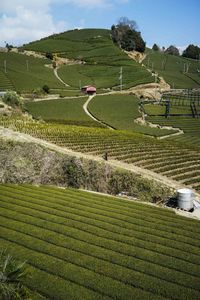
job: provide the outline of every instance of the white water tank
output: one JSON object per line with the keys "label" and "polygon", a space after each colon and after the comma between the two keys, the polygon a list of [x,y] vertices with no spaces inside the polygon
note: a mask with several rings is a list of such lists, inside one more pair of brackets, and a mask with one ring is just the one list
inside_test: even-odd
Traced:
{"label": "white water tank", "polygon": [[179,208],[187,211],[191,210],[193,207],[193,194],[191,189],[184,188],[182,189],[177,190],[177,194],[178,206]]}

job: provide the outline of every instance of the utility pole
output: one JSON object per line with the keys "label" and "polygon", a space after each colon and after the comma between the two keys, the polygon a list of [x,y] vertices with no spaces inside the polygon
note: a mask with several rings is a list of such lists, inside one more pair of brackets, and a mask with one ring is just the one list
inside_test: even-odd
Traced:
{"label": "utility pole", "polygon": [[163,59],[162,62],[162,70],[165,70],[166,60]]}
{"label": "utility pole", "polygon": [[190,72],[189,71],[189,68],[191,64],[192,63],[187,62],[186,67],[186,73]]}
{"label": "utility pole", "polygon": [[27,72],[29,71],[29,62],[30,61],[26,60],[26,64]]}
{"label": "utility pole", "polygon": [[185,66],[186,66],[184,62],[183,67],[183,73],[185,73]]}
{"label": "utility pole", "polygon": [[4,72],[7,73],[7,63],[5,59],[4,62]]}
{"label": "utility pole", "polygon": [[123,77],[123,69],[121,66],[120,70],[120,74],[119,78],[120,82],[120,91],[122,91]]}
{"label": "utility pole", "polygon": [[148,62],[147,65],[149,69],[150,60],[149,56],[148,58]]}

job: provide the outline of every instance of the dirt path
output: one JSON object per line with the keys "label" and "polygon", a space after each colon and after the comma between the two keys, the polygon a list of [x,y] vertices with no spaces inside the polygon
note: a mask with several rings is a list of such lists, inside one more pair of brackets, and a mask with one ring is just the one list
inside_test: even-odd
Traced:
{"label": "dirt path", "polygon": [[69,85],[62,80],[59,76],[57,72],[58,68],[54,68],[54,74],[59,81],[67,87],[70,87],[70,85]]}
{"label": "dirt path", "polygon": [[88,110],[88,105],[90,102],[96,95],[90,95],[88,99],[83,106],[83,109],[87,115],[95,121],[99,123],[104,126],[105,126],[110,129],[113,130],[114,130],[113,128],[97,119],[98,118],[94,118],[96,117],[92,115]]}

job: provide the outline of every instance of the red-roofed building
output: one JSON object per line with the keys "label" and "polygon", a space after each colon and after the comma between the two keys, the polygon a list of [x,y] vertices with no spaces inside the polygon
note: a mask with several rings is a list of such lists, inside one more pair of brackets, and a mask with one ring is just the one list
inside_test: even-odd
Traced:
{"label": "red-roofed building", "polygon": [[85,86],[81,88],[81,91],[85,93],[85,94],[92,95],[96,93],[96,88],[92,86]]}
{"label": "red-roofed building", "polygon": [[88,94],[95,94],[96,92],[96,88],[92,86],[88,86],[90,87],[87,87],[86,92]]}

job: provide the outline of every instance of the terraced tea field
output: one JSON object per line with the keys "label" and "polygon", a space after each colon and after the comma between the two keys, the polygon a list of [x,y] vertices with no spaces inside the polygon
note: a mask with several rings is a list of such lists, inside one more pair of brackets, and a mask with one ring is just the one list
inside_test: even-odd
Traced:
{"label": "terraced tea field", "polygon": [[[58,71],[59,75],[63,81],[68,83],[71,87],[79,88],[80,82],[83,86],[86,85],[93,85],[98,88],[114,88],[119,86],[119,77],[120,67],[118,66],[108,64],[102,65],[90,65],[86,64],[78,65],[66,66],[62,66]],[[133,86],[152,82],[152,75],[148,72],[137,63],[132,61],[129,66],[123,66],[123,89],[127,89]]]}
{"label": "terraced tea field", "polygon": [[[0,89],[3,90],[13,89],[17,91],[31,91],[35,89],[40,88],[46,84],[51,88],[63,88],[63,86],[56,78],[53,73],[53,70],[45,66],[51,63],[51,61],[47,59],[37,58],[20,54],[14,53],[0,53]],[[6,67],[7,71],[5,75],[4,70],[4,63],[6,60]]]}
{"label": "terraced tea field", "polygon": [[5,72],[1,71],[0,72],[0,91],[13,90],[14,88],[13,84],[12,83],[6,75]]}
{"label": "terraced tea field", "polygon": [[26,102],[26,108],[33,117],[37,119],[41,118],[47,122],[51,122],[65,124],[71,124],[85,126],[97,127],[101,127],[101,124],[92,120],[83,110],[83,106],[87,99],[85,96],[81,98],[59,99],[42,101],[34,102]]}
{"label": "terraced tea field", "polygon": [[125,95],[127,94],[119,95],[110,95],[98,96],[92,99],[92,100],[89,104],[89,111],[99,120],[100,120],[116,129],[123,130],[130,130],[136,132],[158,137],[158,136],[162,136],[175,133],[177,132],[174,130],[165,130],[167,129],[162,130],[157,128],[151,128],[148,126],[141,126],[133,121],[142,115],[139,111],[139,99],[131,95]]}
{"label": "terraced tea field", "polygon": [[[180,56],[176,56],[167,54],[160,52],[154,51],[150,49],[146,49],[146,54],[147,54],[146,58],[143,62],[146,66],[148,68],[156,72],[165,79],[165,81],[169,83],[171,87],[176,89],[179,88],[183,89],[200,88],[200,76],[198,71],[199,67],[198,60],[188,59]],[[183,72],[184,68],[184,64],[189,64],[190,65],[188,74]]]}
{"label": "terraced tea field", "polygon": [[156,117],[147,117],[147,121],[149,121],[155,124],[159,124],[163,126],[169,126],[182,129],[185,133],[181,135],[168,138],[170,140],[180,141],[180,142],[188,144],[192,144],[200,146],[200,120],[199,118],[185,117],[170,117],[166,119],[165,117],[159,117],[154,116]]}
{"label": "terraced tea field", "polygon": [[23,283],[32,291],[37,293],[36,300],[41,295],[48,299],[57,299],[62,300],[73,299],[96,300],[109,299],[164,300],[168,299],[179,300],[198,300],[200,296],[200,255],[199,251],[200,243],[199,235],[200,231],[200,222],[177,216],[171,210],[154,207],[134,202],[125,201],[118,198],[108,197],[70,189],[65,190],[51,187],[36,187],[28,185],[13,185],[0,185],[0,235],[1,247],[5,248],[19,260],[26,260],[31,274],[31,281],[28,277]]}
{"label": "terraced tea field", "polygon": [[113,43],[110,34],[110,30],[102,29],[83,29],[81,30],[73,30],[50,36],[44,39],[30,43],[24,46],[23,49],[46,53],[47,52],[52,52],[59,56],[75,60],[84,62],[83,64],[71,65],[65,65],[58,69],[58,73],[64,82],[75,88],[79,88],[81,82],[81,86],[88,85],[94,85],[98,88],[111,88],[119,85],[119,74],[121,66],[123,66],[123,77],[124,89],[143,83],[149,83],[153,81],[153,78],[147,70],[138,63],[131,59],[117,46]]}
{"label": "terraced tea field", "polygon": [[74,126],[35,123],[31,121],[23,120],[16,118],[12,118],[2,117],[0,120],[0,126],[9,127],[15,130],[29,134],[35,137],[49,141],[63,147],[66,147],[75,151],[86,153],[102,157],[107,151],[109,159],[115,159],[147,169],[148,169],[179,181],[179,182],[194,188],[200,191],[200,173],[199,169],[200,165],[200,148],[196,146],[182,145],[183,144],[167,141],[161,141],[154,138],[148,138],[143,135],[126,131],[114,131],[105,129]]}

